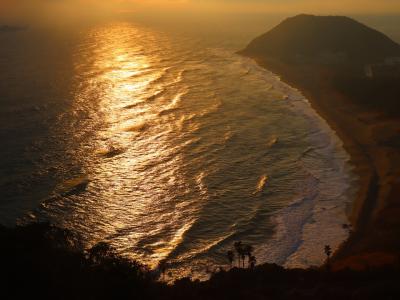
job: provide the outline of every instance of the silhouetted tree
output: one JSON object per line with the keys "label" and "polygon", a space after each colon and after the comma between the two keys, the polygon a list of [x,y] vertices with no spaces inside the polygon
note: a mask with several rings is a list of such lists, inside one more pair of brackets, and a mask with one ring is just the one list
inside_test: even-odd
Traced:
{"label": "silhouetted tree", "polygon": [[249,268],[254,269],[254,268],[256,264],[256,257],[253,255],[252,254],[249,258]]}
{"label": "silhouetted tree", "polygon": [[89,257],[89,261],[90,259],[91,263],[98,264],[105,260],[104,259],[113,257],[114,255],[114,250],[108,243],[104,242],[99,242],[94,246],[90,249],[88,251]]}
{"label": "silhouetted tree", "polygon": [[[248,266],[250,266],[250,259],[252,255],[252,253],[254,250],[253,246],[247,244],[243,246],[243,254],[246,256],[248,256]],[[244,265],[244,262],[243,263]]]}
{"label": "silhouetted tree", "polygon": [[49,224],[49,230],[46,234],[46,238],[56,247],[64,249],[69,249],[80,250],[80,248],[78,248],[79,242],[78,244],[77,239],[73,233],[67,229],[61,228],[56,227]]}
{"label": "silhouetted tree", "polygon": [[325,245],[324,250],[324,251],[327,256],[327,261],[326,265],[328,270],[330,269],[330,257],[332,253],[332,251],[330,245]]}
{"label": "silhouetted tree", "polygon": [[230,267],[232,268],[233,260],[234,262],[234,256],[235,256],[233,251],[229,250],[228,252],[227,250],[227,257],[230,263]]}
{"label": "silhouetted tree", "polygon": [[245,258],[246,256],[244,250],[243,252],[243,248],[241,252],[242,266],[244,269],[245,265]]}
{"label": "silhouetted tree", "polygon": [[240,260],[242,256],[243,248],[243,246],[241,241],[238,241],[234,243],[234,247],[238,255],[238,266],[240,269]]}

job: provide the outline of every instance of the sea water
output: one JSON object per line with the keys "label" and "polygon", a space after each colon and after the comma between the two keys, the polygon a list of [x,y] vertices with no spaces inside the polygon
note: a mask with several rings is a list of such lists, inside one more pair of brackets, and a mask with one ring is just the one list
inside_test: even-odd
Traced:
{"label": "sea water", "polygon": [[219,267],[229,268],[226,252],[239,240],[254,246],[257,263],[274,262],[289,267],[308,267],[322,264],[325,258],[324,247],[327,243],[335,249],[348,235],[347,216],[356,192],[357,179],[340,140],[321,117],[315,112],[302,94],[281,81],[278,76],[256,65],[253,60],[236,55],[240,43],[227,45],[223,37],[211,41],[202,36],[172,34],[133,23],[122,22],[94,26],[83,30],[69,39],[28,32],[0,36],[3,45],[0,58],[0,118],[2,146],[0,150],[0,222],[7,225],[29,222],[48,221],[77,233],[86,248],[102,241],[111,244],[120,255],[135,259],[154,269],[161,260],[167,261],[169,279],[187,276],[203,279]]}

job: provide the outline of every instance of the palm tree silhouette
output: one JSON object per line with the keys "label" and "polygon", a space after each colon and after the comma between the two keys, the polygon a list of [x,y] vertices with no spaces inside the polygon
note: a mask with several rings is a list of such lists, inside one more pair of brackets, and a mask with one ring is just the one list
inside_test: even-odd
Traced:
{"label": "palm tree silhouette", "polygon": [[[243,254],[246,256],[248,256],[248,266],[250,266],[250,259],[252,255],[253,250],[254,252],[254,247],[250,245],[247,244],[243,246]],[[243,263],[244,265],[244,260]]]}
{"label": "palm tree silhouette", "polygon": [[253,255],[252,254],[249,258],[249,268],[254,269],[254,268],[256,264],[256,257]]}
{"label": "palm tree silhouette", "polygon": [[232,268],[232,264],[234,260],[234,257],[235,255],[233,251],[229,250],[228,252],[227,250],[227,257],[230,263],[230,268]]}
{"label": "palm tree silhouette", "polygon": [[240,260],[242,256],[243,248],[242,242],[241,241],[237,241],[234,243],[234,247],[238,255],[238,266],[240,269]]}
{"label": "palm tree silhouette", "polygon": [[245,268],[245,258],[246,256],[244,250],[242,249],[241,253],[242,263],[242,267]]}

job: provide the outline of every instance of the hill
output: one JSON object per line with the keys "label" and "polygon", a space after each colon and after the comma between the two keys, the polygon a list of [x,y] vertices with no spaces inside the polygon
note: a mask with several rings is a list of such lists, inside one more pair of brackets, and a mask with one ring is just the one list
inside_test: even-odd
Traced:
{"label": "hill", "polygon": [[396,57],[400,57],[400,46],[385,35],[358,22],[348,17],[336,16],[323,16],[299,15],[285,20],[268,32],[254,39],[241,53],[253,57],[265,56],[267,55],[288,62],[310,62],[333,63],[353,63],[366,64],[381,63],[389,58]]}

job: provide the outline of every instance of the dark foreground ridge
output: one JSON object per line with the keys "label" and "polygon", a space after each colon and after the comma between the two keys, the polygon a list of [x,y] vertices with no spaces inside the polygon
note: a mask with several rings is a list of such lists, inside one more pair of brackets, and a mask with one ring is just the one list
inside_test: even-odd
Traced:
{"label": "dark foreground ridge", "polygon": [[362,272],[344,270],[339,272],[329,272],[324,269],[318,270],[287,270],[276,265],[267,264],[258,266],[253,269],[233,269],[214,274],[210,280],[205,282],[193,282],[188,279],[177,280],[173,286],[158,282],[155,273],[140,264],[115,256],[110,248],[103,242],[84,252],[80,250],[73,237],[68,231],[45,224],[36,224],[13,229],[0,228],[1,250],[1,286],[0,295],[1,299],[202,299],[361,299],[400,299],[400,272],[399,265]]}
{"label": "dark foreground ridge", "polygon": [[302,91],[312,105],[339,135],[350,155],[359,177],[359,192],[350,217],[354,230],[350,238],[335,255],[333,260],[335,269],[350,268],[361,270],[390,263],[397,264],[400,254],[400,148],[400,45],[381,33],[347,17],[300,15],[285,20],[270,31],[253,40],[240,54],[253,58],[262,66],[281,76],[283,80]]}

